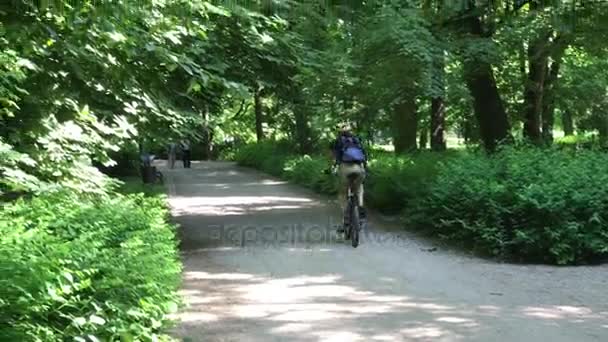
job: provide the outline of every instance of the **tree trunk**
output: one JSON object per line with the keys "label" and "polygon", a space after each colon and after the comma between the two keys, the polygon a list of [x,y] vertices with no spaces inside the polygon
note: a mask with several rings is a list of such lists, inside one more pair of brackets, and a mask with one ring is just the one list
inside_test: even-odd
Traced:
{"label": "tree trunk", "polygon": [[562,111],[561,122],[562,120],[562,127],[564,131],[565,136],[570,136],[574,135],[574,125],[572,115],[570,111],[566,109]]}
{"label": "tree trunk", "polygon": [[304,101],[300,100],[295,100],[294,105],[293,111],[295,118],[295,128],[296,140],[298,147],[300,153],[307,154],[312,152],[311,129],[308,121],[307,114],[307,110]]}
{"label": "tree trunk", "polygon": [[543,97],[545,82],[545,78],[547,71],[548,56],[545,51],[546,49],[547,37],[544,36],[531,42],[528,48],[528,53],[529,67],[527,80],[524,90],[524,104],[525,116],[524,121],[523,136],[536,144],[541,143],[541,116],[543,109]]}
{"label": "tree trunk", "polygon": [[406,98],[393,107],[393,142],[395,153],[402,154],[416,150],[417,138],[417,129],[418,123],[416,101],[414,96],[406,96]]}
{"label": "tree trunk", "polygon": [[420,130],[419,142],[419,146],[417,146],[421,149],[426,149],[428,144],[429,136],[429,131],[426,126]]}
{"label": "tree trunk", "polygon": [[260,90],[258,86],[254,91],[254,105],[255,119],[256,133],[256,137],[258,142],[264,139],[263,122],[263,115],[262,108]]}
{"label": "tree trunk", "polygon": [[443,49],[440,49],[438,54],[433,61],[433,81],[436,94],[431,101],[431,118],[430,123],[431,145],[431,149],[434,151],[442,151],[446,149],[446,143],[444,134],[445,128],[445,106],[443,97],[445,92],[445,60]]}
{"label": "tree trunk", "polygon": [[547,70],[547,76],[545,80],[545,88],[543,97],[542,116],[542,134],[544,143],[550,146],[553,142],[554,115],[555,107],[555,97],[556,85],[560,67],[560,60],[556,60],[552,62],[550,69]]}
{"label": "tree trunk", "polygon": [[603,148],[608,146],[608,116],[603,115],[599,117],[597,130],[598,128],[599,142],[601,147]]}
{"label": "tree trunk", "polygon": [[209,123],[209,113],[207,108],[205,107],[202,114],[203,118],[204,125],[203,130],[204,130],[203,135],[203,149],[204,147],[203,156],[203,160],[208,160],[212,159],[213,149],[213,130]]}
{"label": "tree trunk", "polygon": [[442,97],[437,97],[432,99],[431,112],[431,149],[434,151],[444,151],[446,148],[446,143],[444,131],[445,131],[445,110],[444,101]]}
{"label": "tree trunk", "polygon": [[[497,88],[491,65],[481,60],[468,59],[464,61],[466,84],[474,100],[474,110],[479,126],[481,138],[486,149],[491,152],[495,150],[499,142],[503,141],[510,140],[509,127],[507,115],[501,98]],[[469,21],[471,33],[475,36],[480,37],[484,37],[481,21],[479,17],[472,17]]]}

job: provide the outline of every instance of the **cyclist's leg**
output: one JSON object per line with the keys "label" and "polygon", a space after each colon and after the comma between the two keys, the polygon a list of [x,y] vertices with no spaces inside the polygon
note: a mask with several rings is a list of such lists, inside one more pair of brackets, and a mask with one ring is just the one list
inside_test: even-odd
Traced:
{"label": "cyclist's leg", "polygon": [[341,218],[342,222],[337,231],[343,232],[346,224],[346,208],[347,194],[348,180],[344,168],[344,164],[340,164],[338,168],[338,192],[337,196],[338,202],[340,208]]}
{"label": "cyclist's leg", "polygon": [[[339,199],[345,224],[348,224],[347,201],[348,201],[347,196],[349,186],[351,186],[349,176],[353,174],[358,174],[358,169],[356,164],[341,163],[340,166],[339,173],[341,184],[340,183],[341,198]],[[356,189],[356,182],[353,187],[353,189]]]}
{"label": "cyclist's leg", "polygon": [[363,166],[358,164],[357,167],[357,172],[358,176],[354,188],[357,189],[357,196],[358,204],[360,208],[360,214],[361,218],[366,216],[364,205],[364,187],[363,182],[365,178],[365,171],[363,167]]}

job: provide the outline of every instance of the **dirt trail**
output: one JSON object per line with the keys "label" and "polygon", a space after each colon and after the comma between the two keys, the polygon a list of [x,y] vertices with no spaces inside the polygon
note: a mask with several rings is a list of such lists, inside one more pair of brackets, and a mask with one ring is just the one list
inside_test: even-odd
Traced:
{"label": "dirt trail", "polygon": [[519,266],[496,263],[440,250],[431,253],[433,247],[393,228],[389,223],[372,220],[371,227],[359,248],[354,249],[336,237],[331,228],[337,219],[335,204],[304,189],[275,180],[263,174],[227,163],[193,163],[193,169],[163,170],[167,178],[173,217],[183,226],[180,232],[185,266],[183,292],[189,306],[179,316],[181,323],[173,332],[185,341],[550,341],[608,341],[608,266],[576,267]]}

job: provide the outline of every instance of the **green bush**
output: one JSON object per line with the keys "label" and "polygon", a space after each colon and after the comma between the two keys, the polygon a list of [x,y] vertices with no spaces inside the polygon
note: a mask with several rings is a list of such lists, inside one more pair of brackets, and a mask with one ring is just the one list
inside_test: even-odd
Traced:
{"label": "green bush", "polygon": [[290,156],[290,150],[288,146],[269,141],[268,141],[247,145],[240,148],[236,153],[235,158],[238,164],[244,166],[256,168],[275,176],[281,176],[283,172],[283,168],[287,158]]}
{"label": "green bush", "polygon": [[562,264],[579,263],[608,255],[608,155],[599,152],[585,151],[576,153],[542,149],[506,149],[491,157],[481,154],[471,153],[448,161],[441,168],[430,189],[430,195],[417,207],[416,224],[432,233],[464,244],[484,253],[511,259]]}
{"label": "green bush", "polygon": [[366,182],[365,191],[368,204],[385,212],[396,213],[408,208],[427,196],[429,192],[429,187],[437,172],[437,167],[440,161],[445,159],[453,154],[448,153],[442,154],[427,152],[423,152],[406,156],[398,156],[382,154],[369,162],[369,176]]}
{"label": "green bush", "polygon": [[[428,192],[429,184],[436,173],[436,167],[440,161],[454,154],[446,152],[442,154],[427,152],[397,157],[390,153],[380,150],[374,150],[371,154],[373,158],[370,162],[370,172],[365,184],[365,194],[369,206],[388,212],[398,212],[424,197]],[[276,176],[279,176],[324,194],[336,194],[338,185],[336,177],[323,173],[331,164],[329,157],[317,156],[298,156],[286,146],[267,141],[261,143],[248,145],[240,149],[236,154],[236,160],[240,165],[256,168]]]}
{"label": "green bush", "polygon": [[0,213],[0,287],[2,291],[0,302],[0,341],[114,341],[169,340],[162,333],[168,322],[166,315],[177,309],[179,298],[176,293],[179,284],[180,266],[173,227],[166,223],[167,212],[163,196],[146,197],[142,194],[116,195],[101,200],[66,194],[40,196],[28,201],[21,200],[7,206]]}
{"label": "green bush", "polygon": [[319,157],[317,156],[313,157],[306,155],[288,159],[283,168],[285,178],[296,183],[312,189],[317,192],[332,195],[337,193],[337,181],[336,177],[323,172],[328,169],[331,164],[326,158]]}
{"label": "green bush", "polygon": [[[370,161],[369,174],[365,187],[367,205],[385,212],[404,213],[406,223],[410,226],[485,254],[515,260],[564,264],[580,263],[608,256],[608,154],[590,150],[577,151],[520,147],[505,149],[490,157],[482,152],[450,151],[441,153],[423,152],[399,157],[382,153],[375,154]],[[328,159],[320,156],[297,156],[284,146],[275,146],[271,141],[258,144],[245,146],[236,155],[236,160],[242,165],[254,167],[326,194],[335,194],[337,187],[336,178],[322,173],[328,166]]]}
{"label": "green bush", "polygon": [[313,189],[318,192],[328,194],[335,194],[337,189],[337,184],[334,176],[323,173],[330,165],[329,161],[325,158],[318,156],[297,156],[286,143],[280,143],[269,141],[242,146],[235,154],[235,159],[239,165],[256,168],[275,176],[284,178],[299,184]]}
{"label": "green bush", "polygon": [[574,135],[562,137],[555,140],[556,146],[566,149],[600,149],[601,145],[599,140],[596,135],[588,134],[581,134],[579,135]]}

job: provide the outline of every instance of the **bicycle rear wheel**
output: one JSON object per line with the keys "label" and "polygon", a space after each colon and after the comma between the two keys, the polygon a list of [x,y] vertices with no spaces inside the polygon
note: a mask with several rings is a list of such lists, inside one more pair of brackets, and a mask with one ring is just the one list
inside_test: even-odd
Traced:
{"label": "bicycle rear wheel", "polygon": [[344,236],[346,240],[349,240],[351,238],[352,224],[352,208],[353,206],[352,201],[349,200],[347,204],[347,206],[348,206],[346,211],[348,216],[347,218],[348,220],[348,224],[344,227],[345,231],[344,232],[345,236]]}
{"label": "bicycle rear wheel", "polygon": [[351,234],[351,238],[352,245],[355,249],[359,244],[360,220],[359,217],[359,209],[358,205],[352,205],[351,212],[351,222],[350,226]]}

